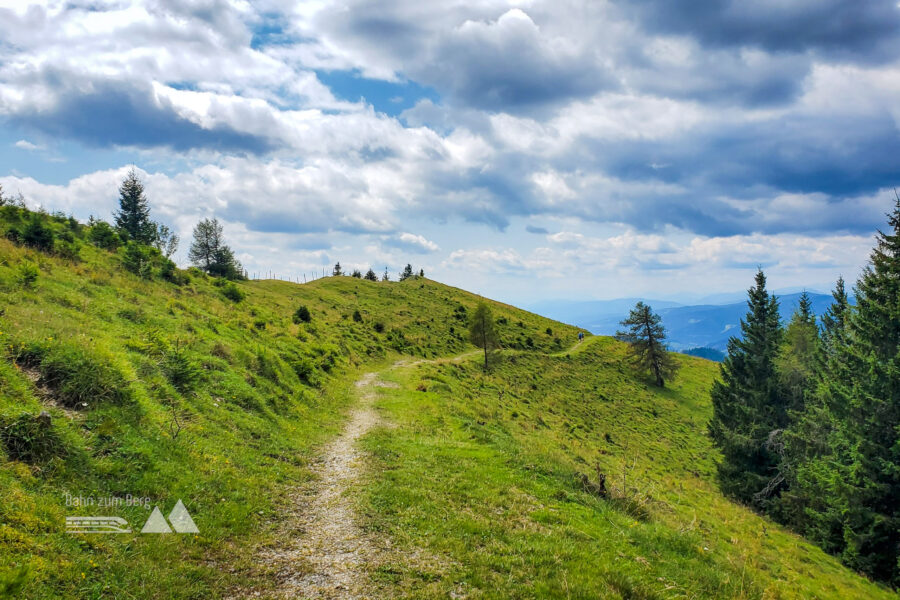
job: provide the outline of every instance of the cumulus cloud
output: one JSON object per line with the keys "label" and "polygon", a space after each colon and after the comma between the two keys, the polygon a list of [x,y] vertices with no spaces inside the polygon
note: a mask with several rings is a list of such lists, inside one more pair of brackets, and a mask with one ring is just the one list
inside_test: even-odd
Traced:
{"label": "cumulus cloud", "polygon": [[387,245],[404,250],[421,254],[429,253],[433,253],[439,250],[439,246],[435,243],[425,238],[424,236],[407,232],[402,232],[393,236],[386,238],[384,242]]}

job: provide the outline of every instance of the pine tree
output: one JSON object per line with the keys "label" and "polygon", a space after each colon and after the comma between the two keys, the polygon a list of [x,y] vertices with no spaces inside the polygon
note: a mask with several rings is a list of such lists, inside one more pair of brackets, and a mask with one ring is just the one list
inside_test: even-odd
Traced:
{"label": "pine tree", "polygon": [[811,301],[807,293],[803,292],[800,297],[798,307],[785,330],[784,341],[776,363],[780,386],[789,410],[799,414],[804,410],[806,394],[813,389],[818,365],[819,334],[815,316],[812,312]]}
{"label": "pine tree", "polygon": [[386,266],[381,279],[381,280],[387,282],[385,281],[390,281],[390,278],[389,273],[387,268]]}
{"label": "pine tree", "polygon": [[845,422],[849,462],[846,480],[842,482],[845,547],[841,556],[849,566],[894,586],[900,586],[900,195],[889,218],[890,233],[878,232],[876,246],[870,256],[870,262],[856,284],[856,308],[850,314],[848,323],[850,339],[843,349],[847,379],[830,381],[828,387],[836,399],[848,399]]}
{"label": "pine tree", "polygon": [[400,275],[400,281],[403,281],[413,277],[414,273],[411,264],[407,264],[403,271]]}
{"label": "pine tree", "polygon": [[655,378],[655,382],[658,387],[664,387],[666,379],[673,379],[678,366],[669,354],[665,345],[666,333],[659,316],[653,313],[652,308],[642,302],[638,302],[627,318],[620,323],[628,330],[617,332],[616,338],[629,344],[632,356],[636,364],[641,368],[649,370]]}
{"label": "pine tree", "polygon": [[359,269],[354,269],[351,274],[351,277],[355,278],[360,279],[362,278],[362,274]]}
{"label": "pine tree", "polygon": [[343,271],[339,261],[334,265],[333,272],[333,276],[341,276],[343,275]]}
{"label": "pine tree", "polygon": [[484,357],[484,371],[486,372],[489,368],[489,357],[492,351],[500,347],[499,337],[495,329],[494,322],[491,311],[486,303],[482,302],[478,305],[470,320],[469,333],[470,341],[475,345],[483,349]]}
{"label": "pine tree", "polygon": [[128,174],[119,189],[120,199],[120,209],[114,214],[116,226],[120,234],[124,233],[127,238],[141,244],[149,245],[155,241],[156,231],[156,226],[150,219],[149,203],[144,194],[144,187],[133,168]]}
{"label": "pine tree", "polygon": [[364,279],[370,281],[377,281],[377,276],[373,269],[369,268],[365,275],[364,274]]}
{"label": "pine tree", "polygon": [[714,383],[711,394],[714,413],[709,425],[710,435],[723,454],[717,469],[722,492],[757,508],[766,508],[771,497],[777,495],[783,487],[784,475],[780,471],[782,457],[777,445],[781,433],[789,422],[786,407],[779,393],[775,364],[782,336],[777,299],[766,291],[766,275],[760,270],[756,275],[755,286],[748,291],[748,313],[741,323],[742,339],[732,337],[727,344],[728,353],[720,368],[720,380]]}

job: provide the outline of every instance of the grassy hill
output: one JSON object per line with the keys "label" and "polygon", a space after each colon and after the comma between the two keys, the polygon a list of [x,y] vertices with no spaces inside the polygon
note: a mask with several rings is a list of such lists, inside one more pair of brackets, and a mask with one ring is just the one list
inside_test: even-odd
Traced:
{"label": "grassy hill", "polygon": [[[274,542],[292,489],[309,479],[319,448],[342,428],[360,372],[382,370],[404,355],[426,362],[383,372],[401,387],[382,390],[381,408],[390,424],[364,439],[372,457],[369,479],[361,483],[357,502],[369,530],[387,536],[408,558],[380,566],[374,577],[384,596],[481,597],[783,597],[877,598],[891,595],[848,571],[820,551],[719,496],[712,478],[714,454],[704,431],[710,408],[707,391],[717,367],[706,361],[680,356],[683,368],[674,388],[658,391],[626,365],[621,344],[595,337],[568,353],[578,330],[505,305],[491,302],[505,350],[505,361],[489,376],[482,375],[475,361],[457,357],[473,350],[466,340],[466,322],[479,297],[423,278],[397,282],[369,282],[345,276],[300,285],[276,281],[240,282],[233,288],[196,271],[168,273],[158,258],[131,273],[126,250],[107,251],[90,244],[91,229],[61,216],[33,215],[13,206],[0,208],[0,388],[0,596],[35,598],[212,598],[226,596],[254,575],[253,551]],[[64,532],[64,517],[115,514],[139,530],[155,505],[166,515],[181,498],[201,530],[197,535],[71,535]],[[52,230],[59,241],[51,251],[38,251],[10,241],[35,217]],[[71,506],[77,498],[147,498],[134,506]],[[611,496],[595,494],[599,467]],[[309,321],[294,316],[302,305],[309,311]]]}
{"label": "grassy hill", "polygon": [[[39,252],[0,238],[0,540],[0,593],[36,598],[85,597],[195,598],[215,596],[234,585],[241,576],[221,567],[238,562],[262,542],[285,501],[285,488],[307,478],[316,446],[337,433],[351,396],[348,390],[362,366],[373,369],[401,354],[428,358],[466,351],[466,316],[478,302],[477,296],[424,279],[376,283],[347,277],[329,278],[302,285],[271,281],[237,283],[245,298],[236,302],[226,297],[227,287],[195,271],[171,283],[151,272],[146,280],[123,269],[124,249],[109,253],[88,243],[89,229],[63,217],[40,217],[63,241],[51,252]],[[117,514],[139,529],[155,504],[166,514],[182,498],[202,532],[197,536],[66,535],[65,516]],[[574,339],[575,330],[496,302],[494,308],[505,344],[538,352],[559,349],[563,338]],[[67,498],[129,497],[150,498],[149,504],[115,508],[66,506]],[[0,237],[33,218],[23,210],[5,206],[0,213]],[[298,307],[307,306],[311,322],[293,322]],[[47,427],[36,416],[43,410],[52,415]]]}
{"label": "grassy hill", "polygon": [[[570,353],[544,354],[510,353],[504,365],[485,376],[476,362],[440,361],[393,373],[397,389],[383,389],[380,404],[392,426],[367,437],[366,444],[373,457],[370,480],[360,487],[360,508],[370,528],[396,540],[397,558],[377,571],[382,588],[409,598],[469,597],[474,598],[814,598],[857,599],[896,598],[895,594],[852,573],[812,544],[722,497],[714,480],[716,454],[705,431],[712,410],[707,393],[719,367],[706,360],[677,354],[681,369],[673,386],[661,390],[626,366],[625,347],[610,338],[594,337]],[[605,475],[606,496],[598,491],[599,474]]]}

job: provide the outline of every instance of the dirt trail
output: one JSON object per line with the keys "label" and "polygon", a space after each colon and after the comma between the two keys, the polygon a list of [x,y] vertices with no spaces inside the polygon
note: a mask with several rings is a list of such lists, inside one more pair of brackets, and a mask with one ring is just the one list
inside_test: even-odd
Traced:
{"label": "dirt trail", "polygon": [[356,522],[351,500],[346,493],[351,484],[359,477],[363,468],[363,454],[357,446],[357,440],[379,424],[379,417],[373,406],[377,384],[377,373],[368,373],[356,382],[359,400],[342,434],[326,447],[315,467],[317,479],[308,494],[297,498],[298,514],[293,515],[289,524],[294,533],[292,546],[269,554],[264,559],[278,568],[278,580],[282,583],[274,597],[289,598],[355,599],[372,597],[367,591],[367,567],[383,549],[365,535]]}

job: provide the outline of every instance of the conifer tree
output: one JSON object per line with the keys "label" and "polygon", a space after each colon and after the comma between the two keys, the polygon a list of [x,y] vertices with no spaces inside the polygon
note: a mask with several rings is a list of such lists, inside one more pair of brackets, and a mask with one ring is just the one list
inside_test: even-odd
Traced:
{"label": "conifer tree", "polygon": [[411,264],[407,264],[400,276],[400,282],[410,278],[414,276],[414,273]]}
{"label": "conifer tree", "polygon": [[804,292],[800,296],[798,307],[785,330],[783,344],[776,365],[780,384],[788,409],[798,414],[803,411],[807,394],[814,388],[818,364],[819,333],[815,316],[812,312],[811,301],[808,293]]}
{"label": "conifer tree", "polygon": [[617,332],[616,339],[629,343],[634,360],[639,367],[650,370],[658,387],[664,387],[666,379],[673,379],[678,366],[669,354],[664,343],[666,336],[665,330],[661,322],[661,318],[652,311],[651,307],[639,301],[630,312],[629,317],[619,324],[629,329]]}
{"label": "conifer tree", "polygon": [[837,554],[844,550],[842,482],[848,478],[849,448],[843,425],[849,400],[850,358],[848,350],[848,321],[851,310],[843,279],[839,277],[833,295],[833,303],[821,317],[822,324],[815,379],[809,382],[804,399],[804,408],[785,433],[785,471],[789,490],[782,495],[779,513],[782,518],[830,553]]}
{"label": "conifer tree", "polygon": [[849,566],[894,586],[900,586],[900,195],[888,220],[891,230],[886,233],[879,231],[869,264],[856,284],[856,306],[849,316],[849,343],[839,350],[840,360],[846,364],[846,379],[836,378],[828,380],[827,388],[835,400],[848,400],[844,419],[850,463],[840,489],[843,493],[843,503],[839,507],[844,517],[844,547],[842,557]]}
{"label": "conifer tree", "polygon": [[120,233],[124,233],[129,239],[141,244],[149,245],[155,241],[157,231],[156,226],[150,219],[149,203],[144,193],[144,187],[133,168],[128,174],[119,189],[120,198],[119,199],[120,209],[114,213],[116,227]]}
{"label": "conifer tree", "polygon": [[714,413],[709,425],[710,435],[723,454],[718,468],[718,475],[723,492],[758,509],[767,507],[770,499],[783,488],[784,476],[780,471],[781,453],[772,445],[789,422],[786,407],[779,393],[775,364],[782,336],[777,299],[766,291],[766,276],[761,270],[756,274],[755,285],[748,292],[748,313],[741,323],[742,339],[732,337],[727,344],[728,353],[720,368],[720,379],[714,383],[711,394]]}
{"label": "conifer tree", "polygon": [[341,276],[343,275],[343,271],[339,261],[334,265],[333,272],[333,276]]}
{"label": "conifer tree", "polygon": [[378,279],[376,274],[372,268],[369,268],[363,278],[366,280],[371,281],[377,281]]}
{"label": "conifer tree", "polygon": [[192,263],[211,275],[233,280],[244,278],[243,269],[240,263],[235,257],[233,252],[224,242],[223,227],[216,218],[201,220],[195,227],[193,233],[193,241],[189,250],[189,258]]}

